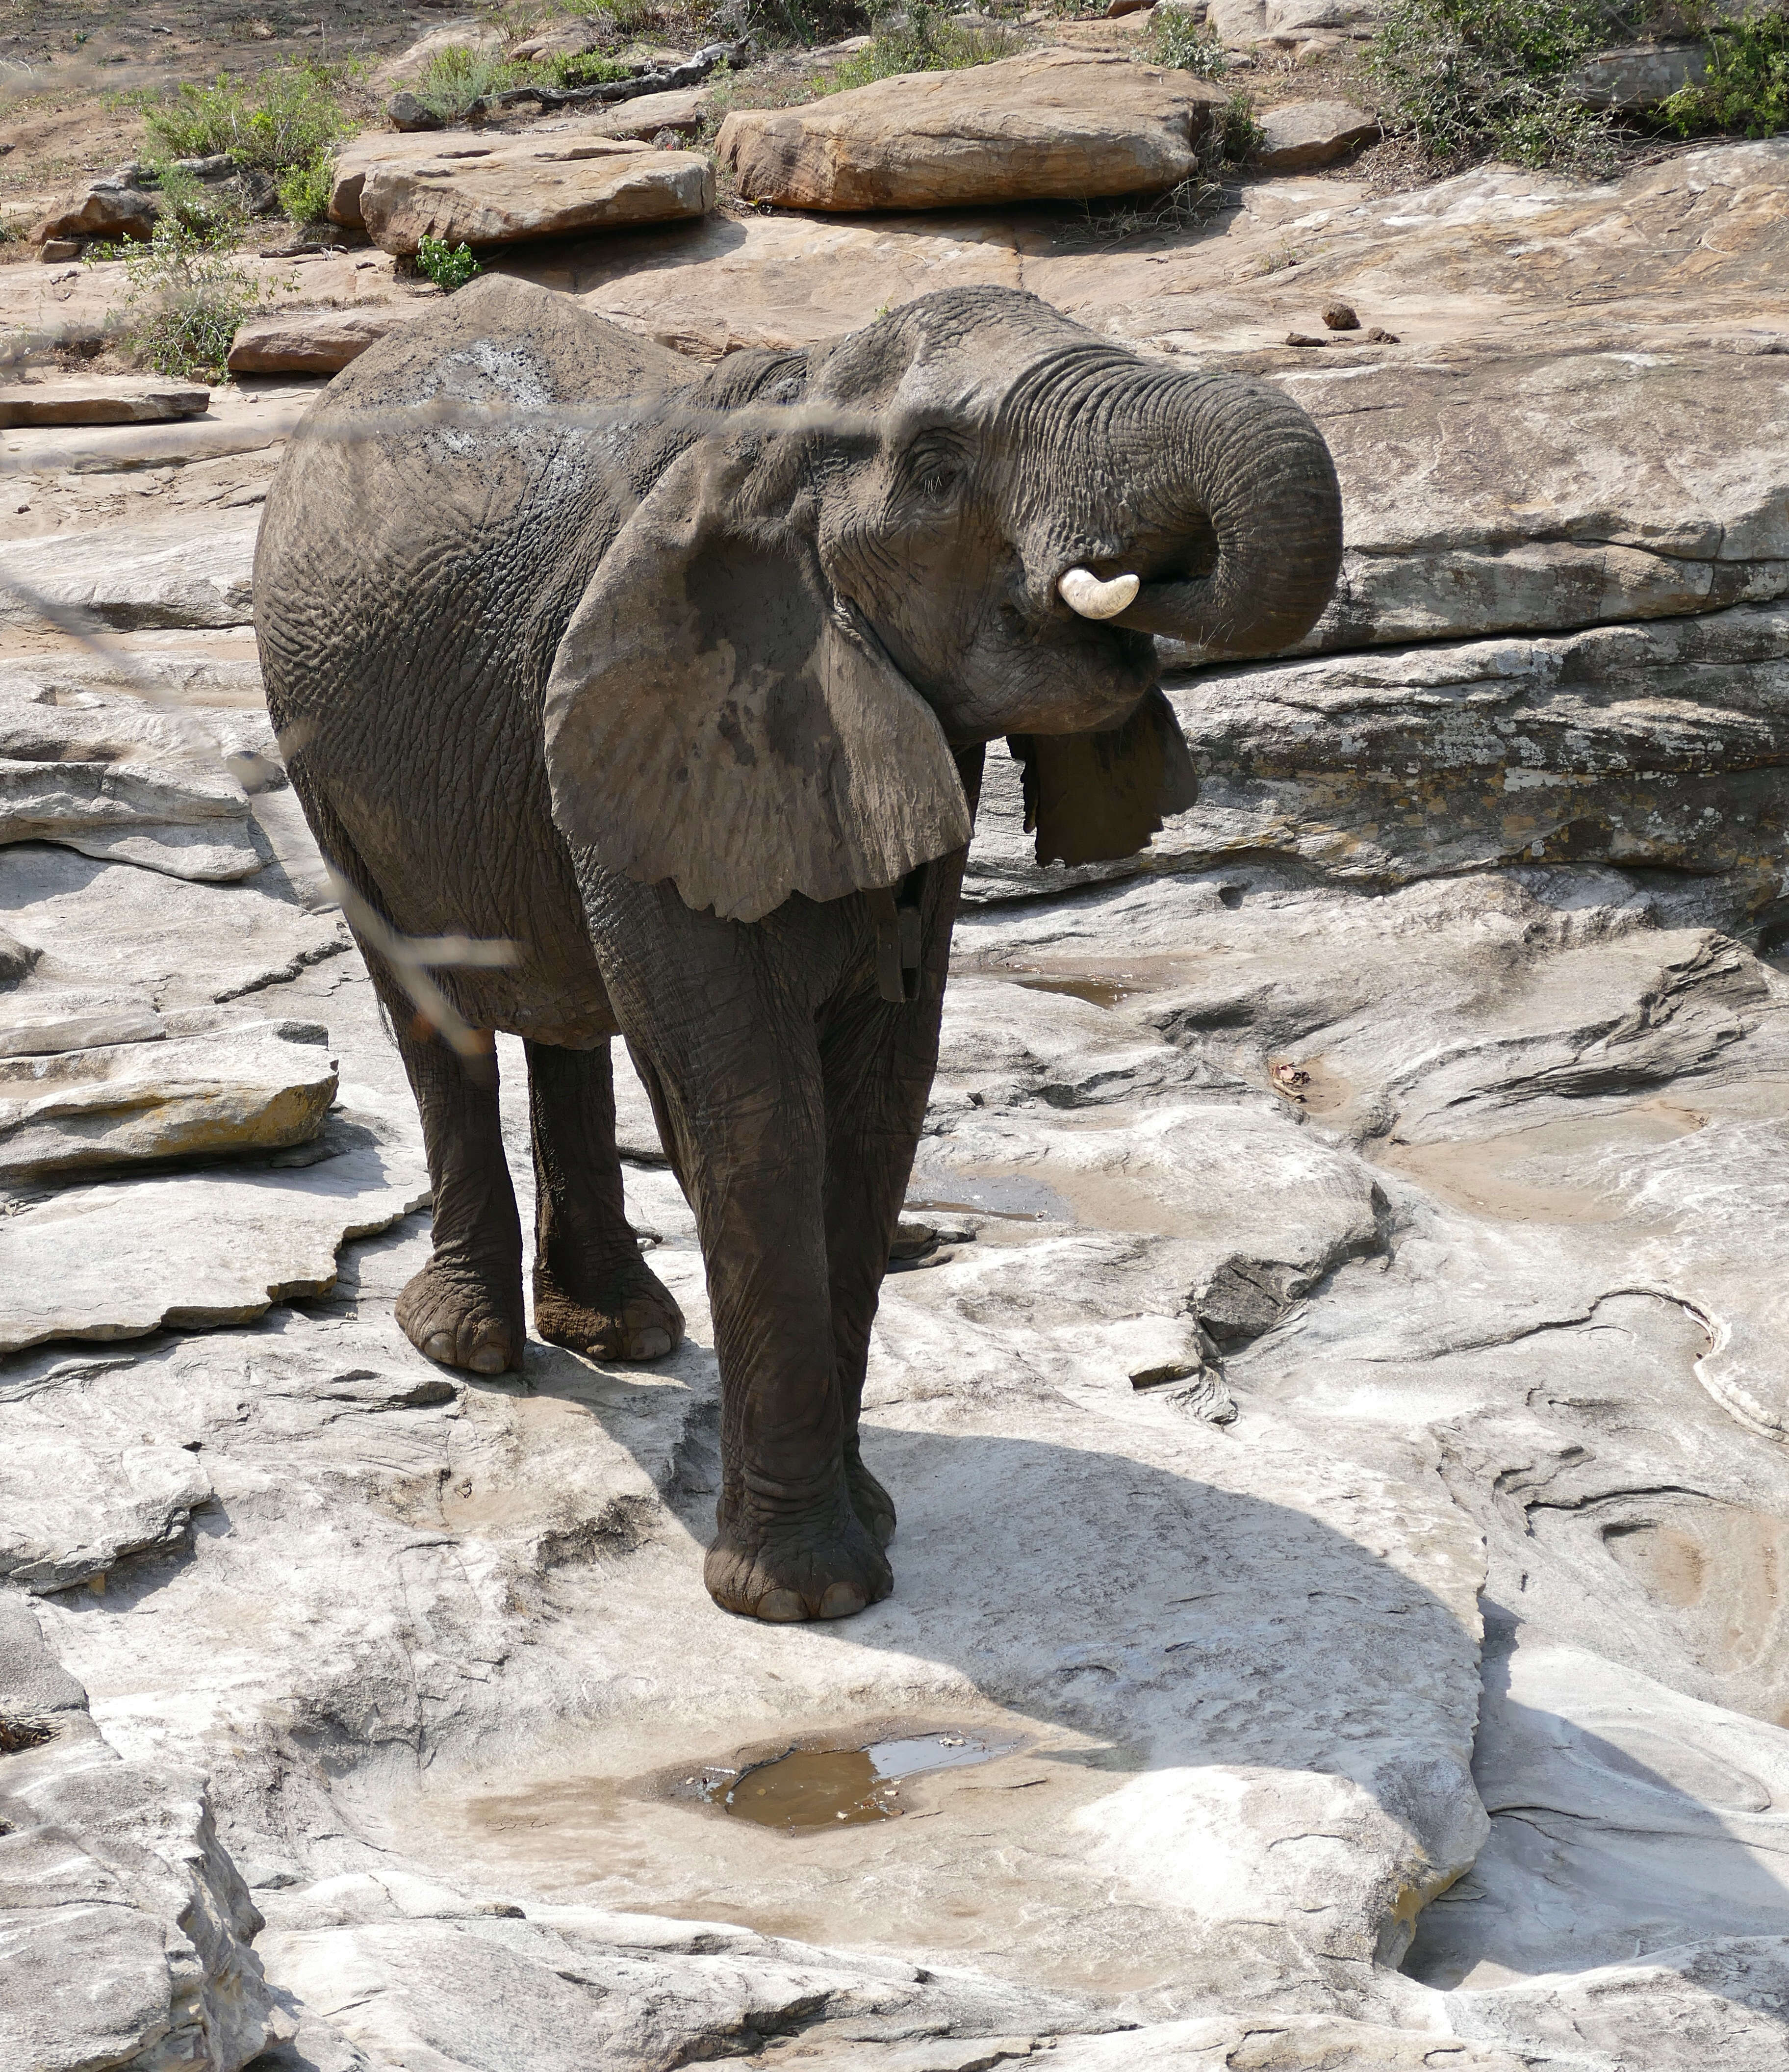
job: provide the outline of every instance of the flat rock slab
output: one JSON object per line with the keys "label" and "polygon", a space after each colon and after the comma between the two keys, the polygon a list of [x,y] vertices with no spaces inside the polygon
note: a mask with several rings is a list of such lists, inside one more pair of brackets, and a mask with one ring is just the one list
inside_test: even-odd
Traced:
{"label": "flat rock slab", "polygon": [[735,111],[716,138],[717,158],[734,171],[744,195],[790,208],[845,211],[935,208],[1015,200],[1075,199],[1168,189],[1192,171],[1196,145],[1225,97],[1220,90],[1184,72],[1134,64],[1126,59],[1049,51],[958,71],[901,75],[787,110]]}
{"label": "flat rock slab", "polygon": [[88,629],[198,628],[248,626],[252,621],[252,567],[260,514],[253,510],[174,522],[110,527],[43,536],[0,546],[0,626],[55,625],[43,608],[47,603]]}
{"label": "flat rock slab", "polygon": [[92,378],[0,387],[0,428],[32,426],[82,426],[163,421],[203,415],[209,408],[211,391],[202,384]]}
{"label": "flat rock slab", "polygon": [[[55,668],[37,671],[24,662],[0,665],[0,843],[56,841],[92,856],[138,864],[179,877],[215,881],[241,878],[261,870],[265,858],[250,833],[250,809],[241,783],[213,730],[167,695],[164,676],[148,668],[139,672],[144,697],[111,685],[102,690],[68,688]],[[121,656],[116,669],[129,680],[133,663]]]}
{"label": "flat rock slab", "polygon": [[178,1157],[285,1149],[315,1137],[336,1095],[338,1079],[325,1029],[314,1022],[252,1021],[203,1034],[0,1059],[0,1185],[59,1179],[93,1170]]}
{"label": "flat rock slab", "polygon": [[424,236],[479,247],[700,216],[714,205],[713,170],[705,154],[659,150],[622,139],[587,138],[575,142],[516,140],[415,159],[377,161],[367,170],[359,199],[360,217],[374,242],[394,254],[414,254]]}
{"label": "flat rock slab", "polygon": [[228,357],[228,369],[233,375],[330,375],[339,371],[376,341],[421,312],[425,304],[414,309],[401,306],[293,311],[276,316],[252,319],[238,328]]}
{"label": "flat rock slab", "polygon": [[142,1336],[166,1326],[201,1330],[259,1318],[276,1301],[326,1292],[336,1281],[338,1251],[346,1241],[383,1231],[429,1198],[419,1155],[406,1144],[388,1145],[350,1118],[337,1154],[297,1170],[232,1174],[224,1170],[69,1189],[7,1217],[0,1226],[0,1270],[10,1292],[0,1314],[0,1355],[58,1338],[101,1342]]}
{"label": "flat rock slab", "polygon": [[1333,163],[1381,134],[1377,119],[1363,109],[1340,101],[1290,102],[1265,110],[1258,119],[1263,138],[1253,160],[1264,171],[1278,174],[1307,171]]}

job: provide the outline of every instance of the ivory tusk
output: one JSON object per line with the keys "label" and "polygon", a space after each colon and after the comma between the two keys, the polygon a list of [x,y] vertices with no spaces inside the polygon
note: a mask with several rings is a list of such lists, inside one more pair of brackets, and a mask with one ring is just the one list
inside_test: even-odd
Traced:
{"label": "ivory tusk", "polygon": [[1097,620],[1108,619],[1125,610],[1138,596],[1141,579],[1134,573],[1126,573],[1103,582],[1083,567],[1068,570],[1059,581],[1059,594],[1073,610],[1084,618]]}

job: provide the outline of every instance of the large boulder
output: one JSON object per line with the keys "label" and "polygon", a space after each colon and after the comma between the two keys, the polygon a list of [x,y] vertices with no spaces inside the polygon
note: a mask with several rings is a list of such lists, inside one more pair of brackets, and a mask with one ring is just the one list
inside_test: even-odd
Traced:
{"label": "large boulder", "polygon": [[413,254],[425,236],[479,247],[700,216],[714,204],[714,171],[705,156],[685,151],[659,151],[627,140],[592,138],[577,140],[495,140],[478,149],[379,160],[365,172],[359,200],[362,223],[376,245],[397,255]]}
{"label": "large boulder", "polygon": [[36,225],[31,235],[39,243],[52,239],[148,240],[153,232],[160,208],[156,195],[116,173],[93,182],[84,190],[53,208]]}
{"label": "large boulder", "polygon": [[1081,199],[1171,188],[1192,171],[1196,145],[1225,97],[1219,88],[1182,72],[1132,64],[1126,58],[1049,50],[964,70],[899,76],[792,109],[734,112],[721,127],[716,149],[746,196],[791,208],[835,211],[921,209],[1033,199]]}
{"label": "large boulder", "polygon": [[1294,102],[1268,109],[1259,118],[1263,139],[1254,156],[1261,170],[1275,174],[1306,171],[1333,163],[1360,146],[1379,138],[1380,126],[1374,116],[1348,103],[1334,101]]}

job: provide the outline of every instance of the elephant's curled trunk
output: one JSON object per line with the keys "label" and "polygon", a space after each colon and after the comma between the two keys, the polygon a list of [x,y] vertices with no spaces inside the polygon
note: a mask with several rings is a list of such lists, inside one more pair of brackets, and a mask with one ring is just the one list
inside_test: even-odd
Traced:
{"label": "elephant's curled trunk", "polygon": [[[1139,594],[1112,623],[1130,631],[1171,636],[1218,656],[1268,655],[1294,645],[1311,628],[1329,600],[1340,566],[1342,534],[1340,492],[1331,456],[1316,426],[1299,405],[1269,385],[1241,376],[1166,375],[1139,399],[1146,421],[1137,427],[1136,511],[1145,560]],[[1199,541],[1198,568],[1188,569],[1188,539]]]}

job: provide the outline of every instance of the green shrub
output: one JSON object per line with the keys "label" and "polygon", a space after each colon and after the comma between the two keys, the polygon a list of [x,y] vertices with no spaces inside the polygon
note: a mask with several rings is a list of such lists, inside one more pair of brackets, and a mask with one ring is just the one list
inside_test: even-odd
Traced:
{"label": "green shrub", "polygon": [[953,23],[932,0],[912,0],[899,16],[884,11],[874,17],[875,39],[868,48],[841,63],[827,78],[814,82],[821,93],[847,91],[884,77],[906,73],[965,68],[1014,56],[1024,46],[1018,36],[1006,29],[981,30]]}
{"label": "green shrub", "polygon": [[448,295],[465,286],[482,270],[467,244],[452,249],[443,240],[425,236],[421,239],[415,261],[417,270]]}
{"label": "green shrub", "polygon": [[632,76],[630,65],[594,52],[586,52],[552,60],[546,68],[552,84],[563,89],[572,89],[597,84],[613,83]]}
{"label": "green shrub", "polygon": [[530,68],[507,62],[498,47],[477,47],[454,45],[433,54],[412,91],[418,102],[450,127],[464,121],[475,105],[486,96],[525,82]]}
{"label": "green shrub", "polygon": [[1633,35],[1641,16],[1594,0],[1392,0],[1368,54],[1368,68],[1381,95],[1381,117],[1388,131],[1414,138],[1426,158],[1446,166],[1496,157],[1524,166],[1559,165],[1587,172],[1606,171],[1614,159],[1615,123],[1608,113],[1580,107],[1565,91],[1568,74],[1584,57]]}
{"label": "green shrub", "polygon": [[1215,31],[1202,23],[1195,22],[1184,11],[1157,8],[1152,14],[1148,35],[1148,54],[1159,64],[1188,71],[1202,78],[1215,78],[1229,69],[1229,56]]}
{"label": "green shrub", "polygon": [[218,249],[205,235],[185,227],[170,213],[158,220],[150,239],[113,248],[92,247],[89,257],[122,257],[126,268],[126,307],[119,339],[135,360],[165,375],[189,378],[202,374],[220,377],[236,331],[261,300],[261,290],[244,268]]}
{"label": "green shrub", "polygon": [[323,150],[307,162],[289,168],[279,179],[276,186],[281,206],[288,219],[298,225],[310,225],[326,220],[334,179],[332,154]]}
{"label": "green shrub", "polygon": [[147,112],[146,126],[154,152],[169,159],[228,153],[241,163],[274,175],[310,162],[345,135],[351,126],[338,99],[339,73],[315,64],[277,67],[259,76],[251,84],[220,74],[211,86],[183,84],[172,101]]}
{"label": "green shrub", "polygon": [[1789,129],[1789,15],[1779,10],[1709,25],[1706,34],[1710,70],[1705,82],[1684,87],[1663,104],[1658,115],[1664,125],[1681,136],[1715,132],[1761,138]]}

